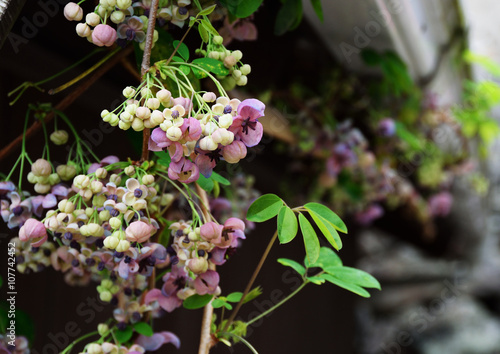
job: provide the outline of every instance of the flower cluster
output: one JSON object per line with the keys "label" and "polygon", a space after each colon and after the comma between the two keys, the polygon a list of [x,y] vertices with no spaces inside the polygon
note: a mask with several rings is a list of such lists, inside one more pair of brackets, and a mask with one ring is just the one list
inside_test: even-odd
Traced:
{"label": "flower cluster", "polygon": [[[137,1],[127,0],[100,0],[94,11],[85,15],[85,22],[77,23],[76,28],[77,35],[86,39],[98,46],[111,46],[116,43],[124,45],[129,41],[134,41],[138,42],[141,49],[144,50],[145,40],[148,24],[148,18],[151,4],[150,0]],[[190,15],[188,7],[192,2],[189,0],[179,0],[168,2],[158,9],[158,17],[160,22],[164,23],[168,22],[182,28]],[[64,9],[64,16],[70,21],[81,21],[84,15],[83,10],[79,5],[73,2],[69,2]],[[154,36],[154,42],[158,41],[158,33],[155,29]],[[117,25],[116,30],[111,24]]]}

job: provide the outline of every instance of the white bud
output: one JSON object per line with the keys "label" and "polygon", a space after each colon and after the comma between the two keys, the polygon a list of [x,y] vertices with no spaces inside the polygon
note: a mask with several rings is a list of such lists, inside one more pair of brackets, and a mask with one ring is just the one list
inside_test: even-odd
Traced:
{"label": "white bud", "polygon": [[50,139],[54,144],[59,145],[65,145],[68,140],[68,133],[64,130],[58,130],[51,133],[50,138]]}
{"label": "white bud", "polygon": [[172,141],[177,141],[182,137],[182,133],[181,129],[175,126],[171,126],[173,127],[168,128],[166,132],[167,138]]}
{"label": "white bud", "polygon": [[89,37],[92,33],[92,31],[90,27],[85,23],[78,23],[76,26],[76,31],[77,35],[83,38],[85,37]]}
{"label": "white bud", "polygon": [[209,151],[213,151],[217,149],[218,145],[218,144],[214,142],[212,138],[208,136],[202,138],[199,143],[202,150]]}
{"label": "white bud", "polygon": [[170,100],[171,96],[171,92],[165,89],[161,89],[163,90],[159,90],[156,94],[156,98],[162,103],[168,103]]}
{"label": "white bud", "polygon": [[144,125],[143,120],[136,118],[132,121],[131,127],[136,131],[140,131],[144,130]]}
{"label": "white bud", "polygon": [[240,86],[244,86],[246,85],[248,80],[246,75],[242,75],[242,77],[241,75],[237,81],[236,80],[236,85]]}
{"label": "white bud", "polygon": [[203,100],[206,102],[214,102],[216,100],[216,96],[215,93],[211,92],[207,92],[203,94]]}
{"label": "white bud", "polygon": [[243,54],[240,50],[236,50],[232,52],[231,55],[235,58],[237,62],[241,60],[243,55]]}
{"label": "white bud", "polygon": [[131,123],[123,121],[124,120],[120,120],[118,125],[120,129],[124,130],[128,130],[130,128],[131,124]]}
{"label": "white bud", "polygon": [[230,114],[225,114],[221,116],[220,115],[218,123],[220,127],[223,128],[229,128],[233,122],[233,116]]}
{"label": "white bud", "polygon": [[116,5],[119,9],[124,10],[128,9],[131,5],[132,7],[132,0],[117,0],[116,3]]}
{"label": "white bud", "polygon": [[134,88],[129,86],[122,90],[122,92],[123,96],[129,99],[131,99],[135,96],[136,92]]}
{"label": "white bud", "polygon": [[164,116],[162,112],[158,110],[154,110],[151,114],[151,116],[150,118],[154,126],[161,124],[164,120]]}
{"label": "white bud", "polygon": [[100,23],[101,19],[97,13],[91,12],[93,13],[88,13],[86,16],[86,24],[88,24],[90,26],[94,27],[98,25]]}
{"label": "white bud", "polygon": [[110,18],[113,23],[118,24],[122,22],[125,18],[125,13],[121,11],[115,11],[111,14]]}
{"label": "white bud", "polygon": [[247,75],[250,74],[251,70],[251,66],[247,64],[244,64],[244,65],[240,67],[240,70],[243,75]]}
{"label": "white bud", "polygon": [[137,117],[144,120],[144,119],[148,119],[151,115],[151,111],[148,107],[144,107],[142,106],[137,108],[136,113],[135,113]]}
{"label": "white bud", "polygon": [[156,98],[149,98],[146,103],[146,106],[152,110],[154,110],[158,109],[160,105],[160,101]]}

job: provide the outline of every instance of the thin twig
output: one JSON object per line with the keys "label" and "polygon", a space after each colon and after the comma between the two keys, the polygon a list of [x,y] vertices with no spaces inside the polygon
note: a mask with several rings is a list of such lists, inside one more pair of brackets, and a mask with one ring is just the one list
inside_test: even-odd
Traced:
{"label": "thin twig", "polygon": [[[63,98],[55,107],[56,110],[63,111],[69,106],[84,92],[104,74],[109,70],[120,60],[130,54],[134,46],[130,46],[120,51],[99,68],[95,72],[87,81],[85,81],[73,91]],[[4,159],[16,150],[22,142],[23,138],[23,134],[21,134],[0,151],[0,161]],[[30,138],[35,133],[42,127],[42,123],[40,121],[36,121],[26,130],[26,139]],[[50,112],[46,116],[44,120],[45,124],[54,118],[54,113]]]}
{"label": "thin twig", "polygon": [[277,229],[263,254],[246,287],[241,298],[236,307],[232,312],[222,332],[226,332],[231,324],[234,320],[237,314],[241,307],[246,296],[250,291],[256,278],[260,271],[272,247],[278,236],[278,232]]}
{"label": "thin twig", "polygon": [[[146,42],[144,50],[143,58],[141,66],[141,75],[144,79],[144,77],[150,68],[150,59],[154,38],[154,33],[156,21],[158,5],[159,5],[159,0],[152,0],[150,8],[148,25],[146,37]],[[150,136],[150,128],[144,128],[143,133],[143,140],[142,147],[141,162],[149,160],[149,152],[148,147]]]}

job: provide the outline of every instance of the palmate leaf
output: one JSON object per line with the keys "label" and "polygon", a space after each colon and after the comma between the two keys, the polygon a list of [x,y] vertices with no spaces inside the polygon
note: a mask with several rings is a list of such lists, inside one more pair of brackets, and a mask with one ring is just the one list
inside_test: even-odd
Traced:
{"label": "palmate leaf", "polygon": [[305,258],[304,263],[307,268],[311,268],[318,267],[324,269],[328,267],[340,267],[343,265],[342,261],[335,251],[327,247],[321,247],[318,259],[315,263],[309,263],[307,257]]}
{"label": "palmate leaf", "polygon": [[335,229],[343,233],[347,233],[347,228],[345,224],[339,216],[334,212],[327,207],[321,204],[312,202],[304,205],[305,208],[311,213],[317,214],[319,216],[325,219],[333,225]]}
{"label": "palmate leaf", "polygon": [[138,322],[133,325],[135,331],[138,333],[148,337],[152,336],[154,333],[153,329],[152,328],[148,323],[142,322]]}
{"label": "palmate leaf", "polygon": [[226,7],[229,12],[236,17],[240,18],[244,18],[249,16],[255,12],[259,7],[264,0],[220,0],[220,3],[225,7]]}
{"label": "palmate leaf", "polygon": [[183,307],[187,309],[196,309],[201,308],[208,304],[212,299],[213,295],[209,294],[201,295],[195,294],[190,296],[183,301]]}
{"label": "palmate leaf", "polygon": [[306,255],[308,259],[309,263],[313,263],[317,261],[320,253],[320,246],[318,238],[314,229],[310,223],[307,219],[303,214],[299,214],[299,223],[300,227],[303,237]]}
{"label": "palmate leaf", "polygon": [[299,274],[302,276],[303,276],[306,274],[306,270],[302,265],[295,261],[290,259],[284,258],[279,258],[277,261],[281,264],[285,266],[291,267],[293,269]]}
{"label": "palmate leaf", "polygon": [[375,288],[381,290],[380,284],[373,276],[366,272],[362,270],[354,268],[342,266],[328,266],[324,268],[325,272],[326,272],[334,277],[346,282],[367,288]]}
{"label": "palmate leaf", "polygon": [[270,219],[277,215],[283,205],[283,201],[277,196],[273,194],[265,194],[255,200],[249,208],[247,212],[247,220],[255,222],[262,222]]}
{"label": "palmate leaf", "polygon": [[298,231],[298,227],[297,218],[294,212],[287,206],[283,205],[280,210],[278,215],[277,224],[278,236],[281,244],[287,243],[294,239]]}
{"label": "palmate leaf", "polygon": [[337,231],[331,223],[327,220],[315,213],[311,212],[310,214],[314,221],[325,237],[334,248],[338,250],[342,249],[342,242],[339,235]]}
{"label": "palmate leaf", "polygon": [[129,325],[123,330],[117,330],[114,332],[116,339],[119,343],[125,343],[129,341],[132,337],[133,333],[133,330],[131,326]]}
{"label": "palmate leaf", "polygon": [[331,282],[331,283],[343,288],[356,294],[366,298],[370,297],[370,294],[366,290],[359,286],[351,283],[346,282],[333,276],[329,274],[321,274],[320,277],[321,277],[327,281]]}

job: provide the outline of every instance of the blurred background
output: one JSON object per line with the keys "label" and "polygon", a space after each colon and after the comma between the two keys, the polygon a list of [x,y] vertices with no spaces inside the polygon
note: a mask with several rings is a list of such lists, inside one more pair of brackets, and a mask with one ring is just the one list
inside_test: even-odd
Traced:
{"label": "blurred background", "polygon": [[[260,353],[464,353],[487,354],[500,353],[500,215],[500,176],[497,105],[500,100],[498,81],[500,56],[497,18],[500,13],[500,3],[492,0],[380,0],[322,1],[324,21],[317,16],[309,0],[302,1],[303,19],[287,27],[276,22],[283,10],[282,2],[266,0],[253,17],[225,30],[235,38],[227,47],[241,50],[252,69],[248,86],[232,93],[239,97],[255,96],[266,103],[265,137],[238,169],[221,171],[233,177],[232,203],[245,208],[258,194],[277,193],[293,206],[312,200],[325,203],[345,219],[349,232],[339,253],[345,265],[358,267],[374,275],[382,284],[382,291],[373,290],[367,300],[332,285],[310,286],[273,314],[251,328],[248,339]],[[63,1],[37,1],[21,6],[12,28],[2,28],[4,41],[0,54],[0,149],[21,133],[27,103],[51,102],[55,105],[68,94],[64,91],[53,96],[31,89],[12,107],[6,94],[25,81],[40,81],[84,57],[93,46],[75,36],[74,25],[62,17]],[[54,348],[92,330],[112,311],[98,301],[93,285],[84,289],[66,286],[60,273],[47,269],[41,272],[17,275],[18,296],[16,306],[24,312],[24,330],[34,338],[34,353],[55,353]],[[112,68],[65,111],[100,158],[109,155],[138,158],[137,136],[103,125],[99,111],[116,105],[125,86],[138,83],[127,67],[134,64],[134,54]],[[265,293],[239,315],[245,320],[282,298],[298,285],[297,275],[273,261],[280,256],[302,261],[301,243],[275,246],[257,281]],[[223,292],[241,291],[274,230],[274,224],[268,221],[249,232],[243,246],[221,270]],[[156,322],[160,328],[173,331],[181,337],[181,353],[196,353],[201,313],[180,309]],[[57,87],[89,67],[93,59],[71,70],[46,88]],[[241,343],[230,349],[219,343],[213,353],[250,353]],[[9,171],[20,151],[13,149],[1,162],[2,172]],[[6,245],[13,232],[1,224],[0,254],[6,254]],[[29,139],[27,150],[35,156],[43,139],[41,132]],[[237,33],[252,33],[256,30],[258,39],[237,40]],[[179,28],[169,28],[176,37],[183,34]],[[160,352],[176,352],[171,346]],[[64,150],[56,158],[64,159]]]}

